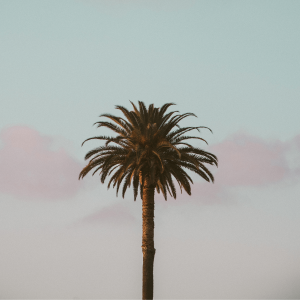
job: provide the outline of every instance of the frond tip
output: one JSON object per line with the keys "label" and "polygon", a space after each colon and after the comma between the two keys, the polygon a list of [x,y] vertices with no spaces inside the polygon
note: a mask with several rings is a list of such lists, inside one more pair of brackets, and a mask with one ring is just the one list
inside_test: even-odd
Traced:
{"label": "frond tip", "polygon": [[192,171],[209,182],[214,182],[214,177],[205,164],[218,166],[218,158],[213,154],[191,145],[187,140],[195,139],[208,143],[202,137],[185,135],[190,131],[196,130],[200,133],[200,128],[212,129],[204,126],[192,127],[180,127],[178,123],[187,117],[197,116],[193,113],[181,114],[177,111],[167,112],[168,108],[175,103],[167,103],[158,108],[152,104],[148,107],[141,101],[136,105],[130,101],[134,110],[130,111],[122,106],[115,106],[124,116],[119,117],[108,114],[99,115],[110,120],[96,122],[97,127],[105,127],[113,131],[118,136],[98,136],[86,139],[82,144],[90,140],[102,140],[104,145],[91,150],[86,154],[85,159],[89,161],[79,174],[80,180],[93,170],[92,175],[99,173],[101,182],[104,183],[107,177],[111,177],[107,187],[116,187],[117,195],[122,182],[122,197],[124,198],[126,191],[132,186],[135,200],[140,189],[140,197],[146,182],[156,189],[159,194],[161,191],[166,201],[168,192],[175,200],[177,195],[174,181],[178,183],[181,190],[185,190],[191,196],[191,188],[190,183],[194,183],[185,170]]}

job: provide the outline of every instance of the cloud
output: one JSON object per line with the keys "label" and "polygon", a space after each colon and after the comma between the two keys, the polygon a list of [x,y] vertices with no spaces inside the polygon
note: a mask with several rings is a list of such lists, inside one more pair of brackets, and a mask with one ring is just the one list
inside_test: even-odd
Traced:
{"label": "cloud", "polygon": [[295,176],[292,167],[288,161],[288,153],[292,148],[293,145],[299,143],[300,136],[297,136],[290,141],[284,142],[277,140],[267,141],[249,134],[240,132],[229,137],[222,142],[211,147],[209,151],[217,155],[219,162],[219,168],[215,175],[216,181],[221,183],[226,186],[265,186],[269,184],[277,183]]}
{"label": "cloud", "polygon": [[[184,191],[181,196],[179,187],[177,188],[178,194],[176,201],[169,197],[168,201],[175,205],[181,205],[186,203],[215,204],[231,204],[235,203],[234,188],[241,187],[266,187],[272,184],[277,184],[283,182],[287,182],[292,183],[299,182],[300,174],[300,134],[290,140],[283,142],[277,139],[271,140],[266,140],[249,134],[244,132],[237,132],[221,142],[211,146],[206,150],[218,156],[219,165],[217,169],[215,166],[208,166],[215,178],[215,183],[209,183],[203,180],[199,181],[195,175],[192,177],[195,179],[192,187],[192,195],[188,196]],[[158,196],[160,204],[162,197]]]}
{"label": "cloud", "polygon": [[54,137],[43,136],[37,131],[26,126],[14,126],[2,130],[0,136],[2,143],[0,150],[0,192],[11,194],[18,197],[29,198],[58,199],[72,197],[79,191],[81,184],[78,179],[78,174],[83,166],[73,158],[63,149],[51,150],[54,141]]}
{"label": "cloud", "polygon": [[[230,136],[221,142],[209,147],[208,151],[216,154],[219,160],[219,168],[210,167],[215,177],[215,184],[197,180],[192,187],[192,197],[187,196],[178,189],[178,197],[176,201],[168,197],[168,201],[182,204],[187,201],[198,202],[205,204],[229,203],[229,199],[232,199],[231,188],[238,187],[262,187],[288,180],[297,181],[300,176],[300,135],[295,136],[294,138],[284,142],[277,140],[266,140],[241,131]],[[43,136],[37,131],[25,126],[14,126],[2,130],[0,134],[2,146],[0,150],[0,192],[11,194],[18,197],[27,198],[58,199],[72,197],[79,191],[83,183],[78,180],[78,174],[84,165],[72,158],[64,149],[52,150],[51,148],[55,142],[55,137]],[[106,218],[105,214],[113,213],[108,211],[102,211],[90,218]],[[122,214],[120,209],[116,214]],[[161,196],[157,195],[159,200]]]}

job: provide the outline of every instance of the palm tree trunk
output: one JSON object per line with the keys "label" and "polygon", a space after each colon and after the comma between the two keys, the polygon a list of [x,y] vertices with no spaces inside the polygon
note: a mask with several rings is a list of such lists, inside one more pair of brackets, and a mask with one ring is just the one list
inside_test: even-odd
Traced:
{"label": "palm tree trunk", "polygon": [[143,213],[142,215],[143,221],[142,250],[143,252],[143,276],[142,299],[144,300],[153,299],[153,270],[155,250],[154,245],[154,186],[148,185],[149,180],[145,180],[145,184],[143,188],[143,205],[142,203]]}

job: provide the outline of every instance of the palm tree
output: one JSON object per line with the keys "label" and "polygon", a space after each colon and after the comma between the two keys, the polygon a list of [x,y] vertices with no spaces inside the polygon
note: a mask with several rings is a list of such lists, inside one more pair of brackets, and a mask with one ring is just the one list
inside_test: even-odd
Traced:
{"label": "palm tree", "polygon": [[123,199],[128,187],[133,186],[134,200],[136,200],[139,189],[142,202],[143,233],[142,238],[143,264],[143,284],[142,291],[143,299],[153,299],[153,267],[155,251],[154,244],[154,191],[161,192],[167,201],[167,194],[176,199],[175,178],[181,190],[184,189],[190,196],[192,179],[186,172],[184,168],[194,172],[209,182],[214,181],[214,177],[204,164],[217,165],[217,157],[210,153],[192,146],[185,141],[189,139],[198,139],[207,142],[199,137],[185,135],[188,131],[204,128],[210,129],[204,126],[194,127],[179,127],[178,123],[183,119],[189,116],[196,116],[192,113],[174,114],[179,111],[165,112],[174,103],[168,103],[157,109],[152,103],[147,110],[144,102],[138,101],[139,109],[131,102],[134,110],[130,111],[120,105],[115,107],[124,114],[125,118],[114,116],[110,114],[103,114],[99,117],[106,117],[114,122],[103,121],[97,122],[98,127],[106,127],[117,133],[117,137],[103,136],[92,137],[84,141],[82,145],[87,141],[94,139],[106,141],[105,145],[94,149],[88,152],[85,157],[89,162],[79,175],[79,179],[83,177],[94,168],[93,176],[98,170],[103,184],[107,176],[112,175],[108,183],[108,189],[112,185],[116,187],[117,195],[121,184],[123,181],[122,192]]}

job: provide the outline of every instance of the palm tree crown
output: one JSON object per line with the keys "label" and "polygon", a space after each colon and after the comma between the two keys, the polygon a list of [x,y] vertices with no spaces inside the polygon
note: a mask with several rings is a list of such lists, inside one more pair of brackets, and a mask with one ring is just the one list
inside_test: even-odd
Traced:
{"label": "palm tree crown", "polygon": [[178,183],[182,193],[183,188],[190,196],[192,179],[187,173],[185,169],[195,172],[207,181],[214,181],[214,177],[204,164],[217,165],[217,156],[186,143],[187,139],[195,139],[206,140],[195,136],[186,136],[187,132],[201,128],[208,128],[203,126],[195,127],[179,127],[178,123],[183,119],[189,116],[196,116],[192,113],[179,114],[178,111],[166,112],[173,103],[168,103],[157,109],[152,103],[147,109],[144,103],[139,101],[139,109],[131,102],[134,110],[130,111],[120,105],[115,107],[123,113],[125,118],[103,113],[100,117],[107,117],[114,122],[101,121],[94,123],[101,127],[106,127],[117,133],[117,137],[101,136],[93,137],[84,141],[95,139],[106,141],[105,145],[96,148],[88,152],[85,157],[89,162],[79,175],[79,179],[83,177],[94,168],[93,176],[98,170],[103,184],[107,176],[112,175],[108,184],[108,189],[112,183],[117,189],[117,195],[121,184],[123,181],[122,194],[123,198],[128,187],[133,186],[135,201],[139,190],[142,199],[145,180],[160,193],[161,191],[166,201],[168,193],[176,199],[176,191],[174,183],[174,178]]}

